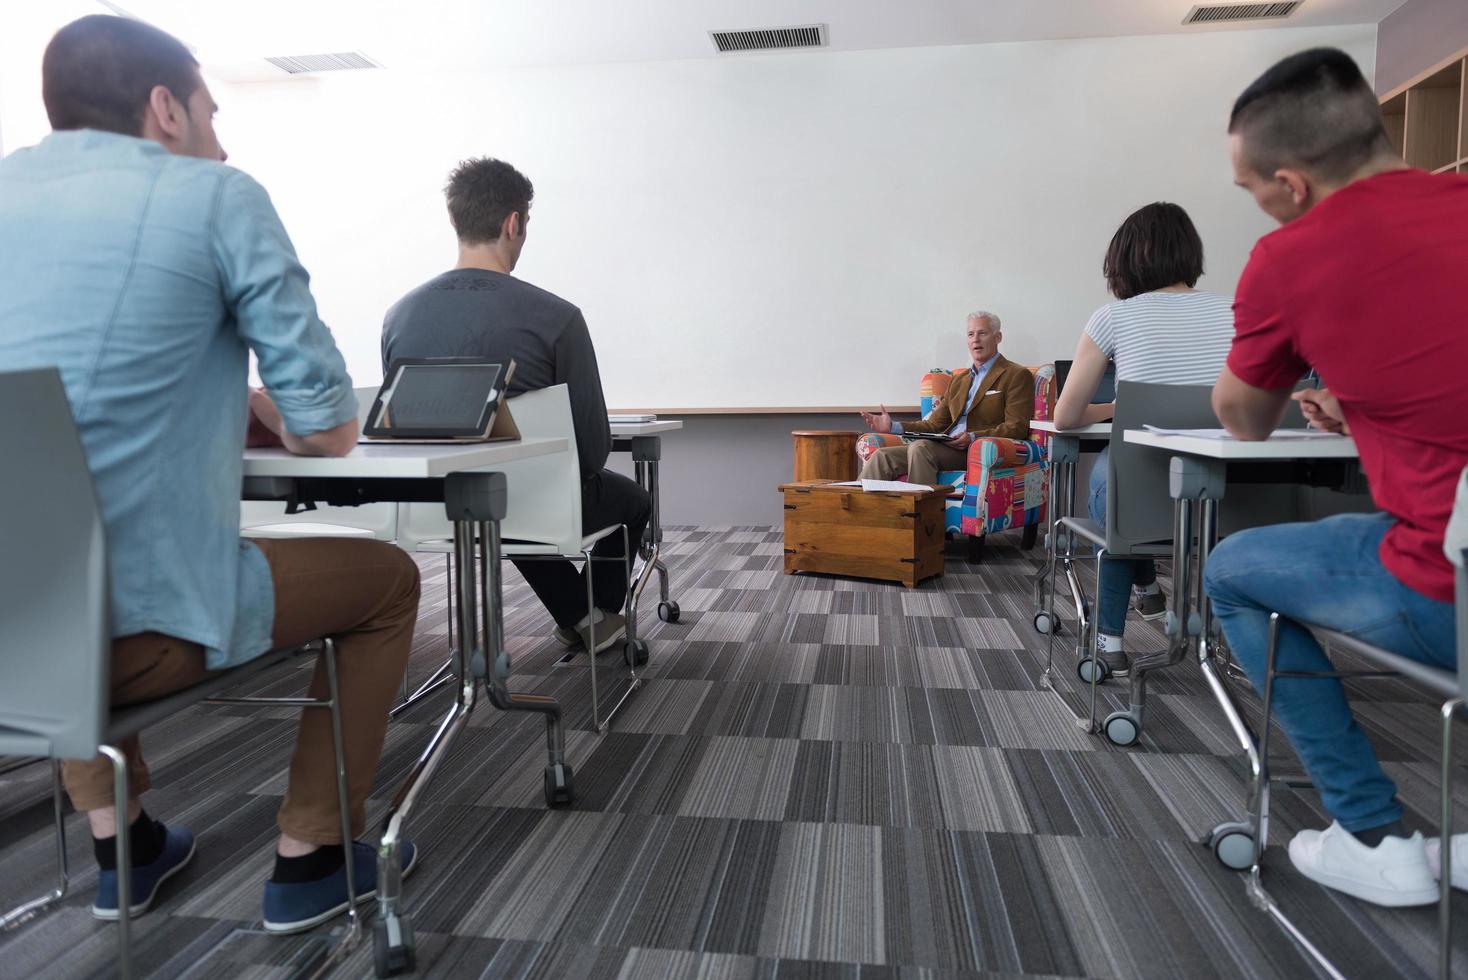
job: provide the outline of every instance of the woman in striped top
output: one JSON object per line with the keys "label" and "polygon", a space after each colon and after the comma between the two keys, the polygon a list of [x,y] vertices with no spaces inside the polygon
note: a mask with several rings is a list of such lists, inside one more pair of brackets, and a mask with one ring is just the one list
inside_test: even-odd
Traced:
{"label": "woman in striped top", "polygon": [[[1109,361],[1115,361],[1117,381],[1213,386],[1221,372],[1233,339],[1232,298],[1194,288],[1204,269],[1201,239],[1186,212],[1179,205],[1154,202],[1129,215],[1113,237],[1102,267],[1110,291],[1117,299],[1093,313],[1078,344],[1074,363],[1056,408],[1055,423],[1065,429],[1111,419],[1115,404],[1091,404]],[[1125,677],[1131,664],[1122,646],[1129,597],[1143,619],[1160,619],[1166,611],[1152,560],[1107,559],[1103,562],[1098,591],[1098,654],[1112,674]],[[1105,525],[1108,457],[1103,451],[1091,473],[1089,506],[1090,518]]]}

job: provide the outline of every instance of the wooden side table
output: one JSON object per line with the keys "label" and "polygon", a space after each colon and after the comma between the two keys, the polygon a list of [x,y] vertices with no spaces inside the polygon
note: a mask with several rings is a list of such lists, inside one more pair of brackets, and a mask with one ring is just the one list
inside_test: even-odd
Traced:
{"label": "wooden side table", "polygon": [[784,573],[811,572],[897,581],[911,589],[924,579],[943,574],[944,507],[950,488],[863,492],[860,487],[840,487],[824,481],[803,481],[779,486],[784,498]]}
{"label": "wooden side table", "polygon": [[855,431],[804,430],[792,432],[794,447],[794,481],[824,480],[848,481],[856,478],[859,470],[855,443],[862,433]]}

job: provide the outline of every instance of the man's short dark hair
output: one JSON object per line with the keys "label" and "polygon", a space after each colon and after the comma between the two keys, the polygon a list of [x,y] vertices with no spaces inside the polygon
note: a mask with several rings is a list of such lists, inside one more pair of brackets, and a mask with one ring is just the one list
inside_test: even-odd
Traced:
{"label": "man's short dark hair", "polygon": [[145,113],[153,88],[162,84],[185,106],[201,83],[197,60],[177,38],[140,21],[109,15],[92,15],[78,19],[59,30],[45,50],[42,69],[43,101],[54,130],[96,129],[132,136],[142,136]]}
{"label": "man's short dark hair", "polygon": [[505,219],[512,213],[520,213],[523,228],[533,196],[533,185],[508,162],[486,157],[462,161],[449,176],[445,191],[450,219],[460,241],[468,245],[483,244],[498,240]]}
{"label": "man's short dark hair", "polygon": [[1127,217],[1111,240],[1103,264],[1103,270],[1109,290],[1119,300],[1182,283],[1194,287],[1204,271],[1203,248],[1199,234],[1185,210],[1177,204],[1159,202],[1144,206]]}
{"label": "man's short dark hair", "polygon": [[1281,168],[1299,169],[1330,183],[1344,183],[1379,155],[1394,153],[1384,127],[1377,98],[1354,61],[1345,52],[1332,48],[1317,48],[1295,54],[1277,63],[1252,83],[1236,101],[1230,117],[1229,133],[1242,135],[1246,162],[1260,175],[1271,176]]}

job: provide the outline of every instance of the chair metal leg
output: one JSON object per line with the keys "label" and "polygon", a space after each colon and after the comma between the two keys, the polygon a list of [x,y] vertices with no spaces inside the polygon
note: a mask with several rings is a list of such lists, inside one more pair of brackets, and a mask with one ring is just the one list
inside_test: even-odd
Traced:
{"label": "chair metal leg", "polygon": [[330,717],[342,844],[346,855],[345,867],[348,898],[347,914],[349,922],[348,933],[337,949],[345,951],[354,946],[361,932],[361,924],[357,909],[357,892],[354,866],[353,841],[349,808],[349,799],[341,716],[341,704],[334,642],[327,638],[322,653],[327,673]]}
{"label": "chair metal leg", "polygon": [[0,932],[10,929],[32,918],[42,910],[59,901],[67,894],[69,883],[69,873],[64,824],[60,760],[52,759],[54,827],[57,855],[58,879],[57,886],[44,896],[27,902],[0,916]]}
{"label": "chair metal leg", "polygon": [[114,777],[114,802],[116,810],[116,837],[115,842],[117,858],[118,900],[117,934],[118,938],[119,974],[121,980],[131,980],[132,968],[130,953],[131,858],[128,812],[128,763],[125,755],[114,746],[101,745],[98,752],[111,760]]}
{"label": "chair metal leg", "polygon": [[405,712],[431,693],[455,680],[454,667],[456,660],[451,656],[416,690],[412,694],[408,695],[389,711],[389,718],[395,718]]}
{"label": "chair metal leg", "polygon": [[[1100,730],[1096,714],[1097,688],[1103,669],[1099,646],[1099,609],[1092,609],[1087,628],[1082,634],[1087,648],[1092,659],[1090,675],[1089,708],[1088,719],[1083,727],[1088,733],[1095,734]],[[1097,605],[1099,606],[1099,586],[1103,563],[1107,552],[1105,548],[1097,548],[1095,555],[1097,594]]]}
{"label": "chair metal leg", "polygon": [[1262,896],[1261,871],[1262,857],[1267,846],[1270,797],[1269,748],[1272,723],[1272,707],[1276,677],[1276,665],[1280,619],[1278,612],[1272,612],[1269,619],[1265,681],[1262,696],[1262,716],[1257,757],[1252,768],[1253,782],[1250,804],[1254,846],[1249,888],[1251,896]]}
{"label": "chair metal leg", "polygon": [[1452,866],[1452,813],[1453,805],[1451,757],[1454,715],[1464,704],[1463,699],[1450,699],[1441,708],[1442,732],[1440,797],[1441,796],[1439,868],[1440,872],[1439,923],[1439,978],[1449,980],[1451,975],[1452,941],[1450,929],[1451,918]]}
{"label": "chair metal leg", "polygon": [[633,586],[631,575],[630,541],[626,525],[621,525],[624,547],[622,560],[629,585],[624,607],[626,619],[626,639],[624,649],[624,660],[628,666],[629,678],[628,687],[604,716],[601,711],[596,650],[597,646],[595,614],[594,571],[597,560],[590,550],[583,550],[589,627],[588,632],[593,709],[593,722],[596,732],[607,732],[612,720],[643,683],[636,673],[636,651],[642,645],[636,634],[636,602],[638,593],[651,573],[651,566],[644,564],[642,580]]}

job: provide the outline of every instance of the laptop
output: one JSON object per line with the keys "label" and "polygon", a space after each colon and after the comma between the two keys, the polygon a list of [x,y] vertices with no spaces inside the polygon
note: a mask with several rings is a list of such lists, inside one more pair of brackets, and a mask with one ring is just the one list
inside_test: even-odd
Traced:
{"label": "laptop", "polygon": [[368,414],[360,443],[437,443],[507,441],[521,438],[504,398],[515,367],[514,360],[503,363],[468,357],[444,358],[406,358],[394,360]]}
{"label": "laptop", "polygon": [[[1095,394],[1091,400],[1091,404],[1108,404],[1116,401],[1116,369],[1113,361],[1108,360],[1106,369]],[[1058,401],[1074,362],[1073,360],[1055,360],[1056,397]]]}

